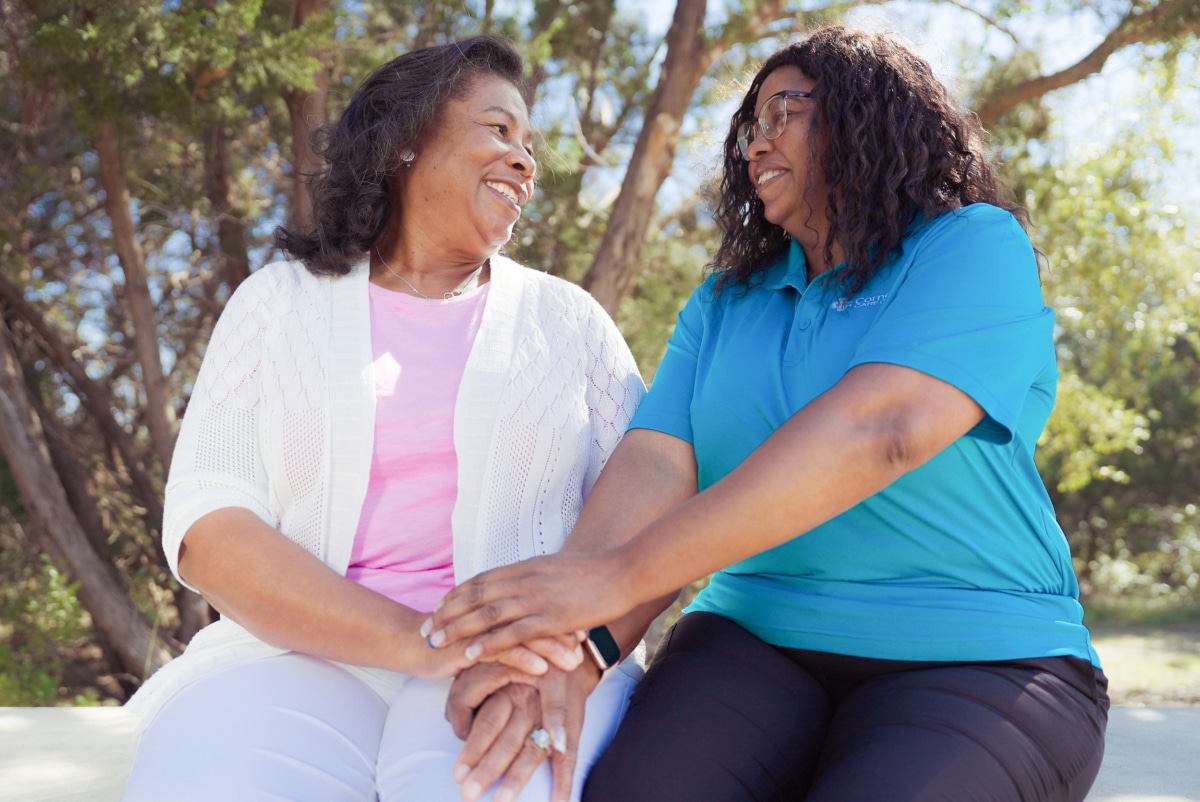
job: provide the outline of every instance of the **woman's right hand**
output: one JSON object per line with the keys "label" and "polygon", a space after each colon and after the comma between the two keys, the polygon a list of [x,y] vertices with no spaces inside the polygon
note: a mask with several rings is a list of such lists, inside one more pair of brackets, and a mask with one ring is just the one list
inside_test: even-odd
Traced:
{"label": "woman's right hand", "polygon": [[[436,648],[456,650],[466,643],[465,656],[478,660],[492,660],[516,646],[565,632],[581,639],[585,629],[621,618],[647,599],[638,598],[626,584],[617,549],[591,552],[565,552],[537,557],[482,573],[452,590],[420,630]],[[571,671],[578,663],[561,661],[555,653],[546,657],[562,670]]]}

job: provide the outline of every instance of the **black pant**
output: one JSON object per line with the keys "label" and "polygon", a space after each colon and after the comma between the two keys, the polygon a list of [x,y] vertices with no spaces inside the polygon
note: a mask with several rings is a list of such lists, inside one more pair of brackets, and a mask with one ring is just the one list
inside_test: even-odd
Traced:
{"label": "black pant", "polygon": [[1084,799],[1101,765],[1108,706],[1105,676],[1086,661],[1068,657],[985,663],[920,663],[869,659],[772,647],[725,618],[703,612],[685,615],[666,638],[632,701],[613,742],[592,770],[584,792],[584,802],[742,802],[877,802],[974,802],[1070,802]]}

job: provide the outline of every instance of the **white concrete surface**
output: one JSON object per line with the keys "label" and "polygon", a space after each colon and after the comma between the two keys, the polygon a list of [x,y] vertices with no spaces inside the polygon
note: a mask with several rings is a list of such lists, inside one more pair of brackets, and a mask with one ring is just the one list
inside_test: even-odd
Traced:
{"label": "white concrete surface", "polygon": [[61,708],[0,708],[0,802],[114,802],[120,798],[131,761],[137,717],[120,708],[110,707]]}
{"label": "white concrete surface", "polygon": [[1112,709],[1107,733],[1105,758],[1099,775],[1088,797],[1088,802],[1200,802],[1200,707],[1154,708],[1119,707]]}
{"label": "white concrete surface", "polygon": [[[119,708],[0,708],[0,802],[118,802],[130,765],[136,717]],[[1110,718],[1105,761],[1087,802],[1200,802],[1200,708],[1131,708],[1114,708]]]}

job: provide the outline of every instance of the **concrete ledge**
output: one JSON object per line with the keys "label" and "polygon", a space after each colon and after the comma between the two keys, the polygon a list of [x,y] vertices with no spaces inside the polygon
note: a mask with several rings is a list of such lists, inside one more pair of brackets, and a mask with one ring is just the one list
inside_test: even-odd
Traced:
{"label": "concrete ledge", "polygon": [[[0,708],[0,802],[118,802],[132,757],[136,717],[120,708]],[[1111,710],[1105,761],[1087,802],[1200,802],[1200,708],[1142,708],[1124,707]]]}
{"label": "concrete ledge", "polygon": [[120,798],[132,759],[137,717],[121,708],[111,707],[81,708],[0,708],[0,788],[0,801],[13,802],[114,802]]}
{"label": "concrete ledge", "polygon": [[1200,719],[1200,707],[1152,708],[1118,707],[1111,710],[1106,742],[1106,752],[1101,771],[1088,798],[1088,802],[1195,802],[1200,799]]}

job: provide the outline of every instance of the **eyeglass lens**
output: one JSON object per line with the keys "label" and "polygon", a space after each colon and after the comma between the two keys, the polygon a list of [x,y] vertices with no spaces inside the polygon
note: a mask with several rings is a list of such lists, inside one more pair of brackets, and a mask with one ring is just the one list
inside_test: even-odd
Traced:
{"label": "eyeglass lens", "polygon": [[[750,147],[760,129],[765,139],[774,140],[781,135],[786,125],[788,113],[786,103],[789,95],[780,93],[769,98],[762,108],[758,119],[745,122],[739,126],[737,140],[740,152],[744,159],[749,160]],[[796,97],[810,97],[809,93],[789,93]]]}

